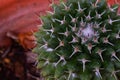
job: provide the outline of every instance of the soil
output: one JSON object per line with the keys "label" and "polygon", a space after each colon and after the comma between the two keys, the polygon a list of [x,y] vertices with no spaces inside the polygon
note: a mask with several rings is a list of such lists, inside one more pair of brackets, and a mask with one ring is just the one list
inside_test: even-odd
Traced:
{"label": "soil", "polygon": [[36,68],[37,63],[36,56],[37,58],[37,54],[33,53],[30,50],[26,51],[18,44],[15,42],[13,45],[6,49],[1,49],[0,52],[0,80],[42,80],[41,76],[40,75],[40,70]]}

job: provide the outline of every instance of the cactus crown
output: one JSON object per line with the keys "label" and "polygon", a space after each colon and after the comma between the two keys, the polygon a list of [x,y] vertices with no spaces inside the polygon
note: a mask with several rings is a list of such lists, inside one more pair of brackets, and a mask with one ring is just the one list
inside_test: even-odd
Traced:
{"label": "cactus crown", "polygon": [[41,69],[41,75],[45,76],[45,80],[118,80],[118,79],[120,75],[120,27],[120,16],[118,15],[117,14],[117,10],[118,6],[117,5],[111,6],[113,7],[108,7],[106,1],[104,0],[68,0],[66,3],[62,2],[58,5],[53,5],[54,12],[48,12],[50,13],[46,16],[42,16],[43,25],[43,29],[40,29],[40,31],[36,33],[38,44],[38,45],[35,49],[35,51],[39,54],[38,59],[39,62],[37,67]]}

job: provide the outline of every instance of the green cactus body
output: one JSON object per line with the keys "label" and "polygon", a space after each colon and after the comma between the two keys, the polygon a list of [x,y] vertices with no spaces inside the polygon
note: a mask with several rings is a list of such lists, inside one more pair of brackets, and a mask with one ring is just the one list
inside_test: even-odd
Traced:
{"label": "green cactus body", "polygon": [[36,33],[38,44],[38,46],[34,49],[36,53],[38,53],[39,54],[38,59],[38,66],[41,70],[41,74],[45,79],[46,80],[118,80],[120,75],[120,17],[117,13],[117,5],[111,6],[113,7],[108,7],[106,1],[104,0],[100,0],[100,2],[99,2],[95,0],[68,0],[66,3],[62,2],[58,5],[53,5],[54,12],[48,12],[50,13],[46,16],[41,16],[43,22],[42,29],[40,29],[40,31]]}

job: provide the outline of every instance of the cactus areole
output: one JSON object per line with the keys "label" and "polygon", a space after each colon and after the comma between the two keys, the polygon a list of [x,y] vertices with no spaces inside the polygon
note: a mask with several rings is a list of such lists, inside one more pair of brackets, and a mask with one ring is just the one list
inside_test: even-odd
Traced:
{"label": "cactus areole", "polygon": [[38,44],[38,45],[35,49],[35,51],[39,54],[38,59],[38,66],[41,70],[41,74],[45,79],[46,80],[119,80],[120,78],[120,17],[117,13],[118,5],[113,5],[112,7],[108,7],[106,1],[107,0],[99,0],[101,1],[95,0],[68,0],[66,3],[61,1],[62,2],[58,5],[53,5],[54,12],[49,12],[48,10],[48,15],[44,16],[41,17],[41,18],[43,22],[42,28],[43,27],[40,31],[36,33]]}

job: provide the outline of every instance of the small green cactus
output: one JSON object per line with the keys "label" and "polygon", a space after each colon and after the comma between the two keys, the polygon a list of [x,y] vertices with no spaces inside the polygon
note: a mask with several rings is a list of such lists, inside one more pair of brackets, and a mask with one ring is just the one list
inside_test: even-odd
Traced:
{"label": "small green cactus", "polygon": [[39,54],[38,59],[38,66],[41,70],[41,74],[45,79],[46,80],[118,80],[120,77],[120,17],[117,13],[118,6],[116,5],[109,7],[107,6],[107,2],[104,0],[68,0],[65,4],[62,0],[59,5],[53,5],[54,12],[49,12],[48,15],[44,16],[41,17],[43,22],[42,29],[40,29],[40,31],[36,33],[38,44],[38,46],[34,49],[36,53],[38,53]]}

